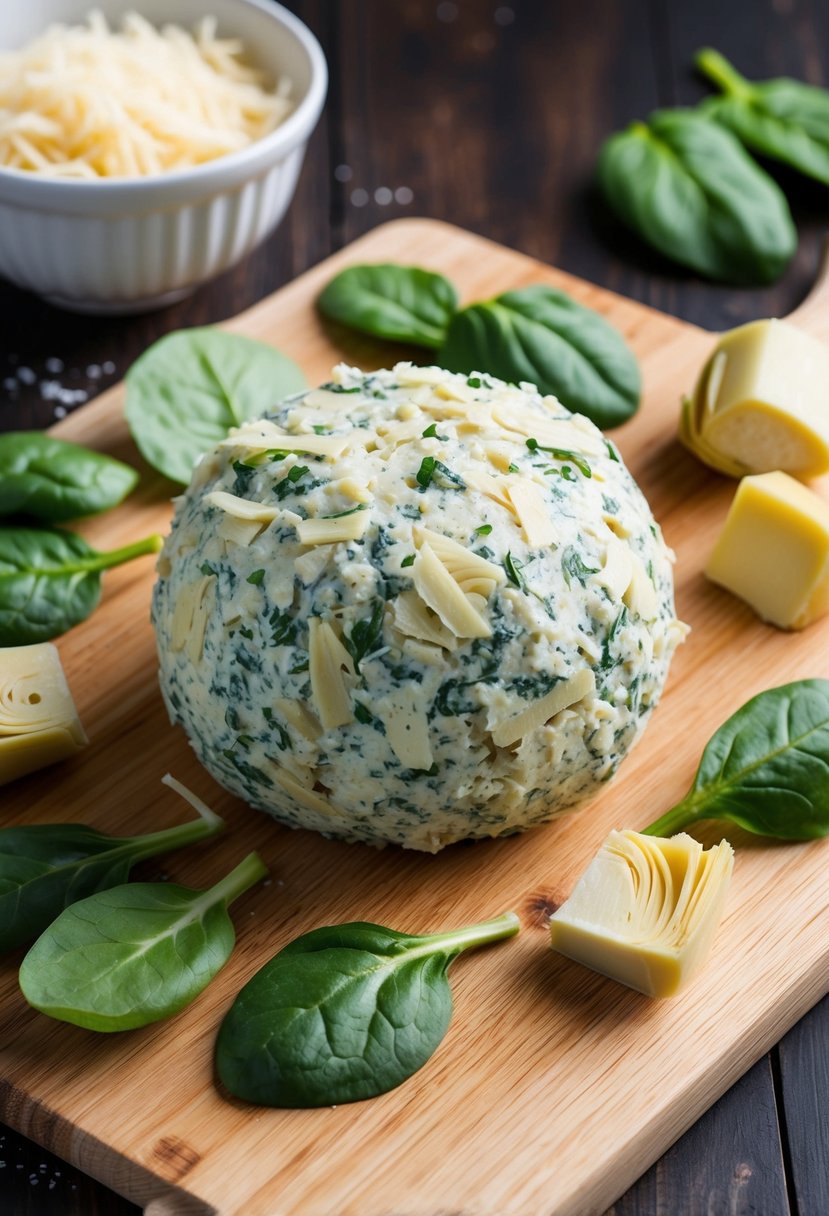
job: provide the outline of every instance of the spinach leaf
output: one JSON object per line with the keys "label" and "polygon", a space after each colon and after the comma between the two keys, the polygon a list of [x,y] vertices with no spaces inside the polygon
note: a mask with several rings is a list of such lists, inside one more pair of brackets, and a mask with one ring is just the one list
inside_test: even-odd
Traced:
{"label": "spinach leaf", "polygon": [[780,277],[795,250],[798,237],[784,196],[772,179],[750,157],[733,134],[698,111],[677,109],[654,112],[647,125],[638,121],[606,141],[599,156],[598,180],[610,206],[641,238],[669,258],[714,279],[746,285],[771,283]]}
{"label": "spinach leaf", "polygon": [[216,1062],[220,1080],[234,1096],[254,1103],[282,1107],[315,1107],[368,1098],[395,1088],[425,1064],[442,1040],[451,1018],[452,1000],[446,971],[459,952],[516,934],[520,926],[516,914],[509,912],[491,921],[454,932],[417,937],[369,923],[353,923],[318,929],[296,938],[259,971],[242,990],[221,1025],[216,1046]]}
{"label": "spinach leaf", "polygon": [[814,679],[795,682],[758,694],[737,711],[716,732],[705,749],[691,790],[678,805],[645,830],[650,835],[671,835],[702,819],[726,819],[753,833],[788,840],[809,840],[829,835],[829,680]]}
{"label": "spinach leaf", "polygon": [[50,1016],[91,1030],[111,1032],[140,1027],[176,1014],[199,995],[230,957],[236,939],[227,906],[268,873],[258,854],[251,853],[227,876],[205,892],[166,883],[130,883],[96,893],[66,908],[36,941],[23,960],[19,976],[21,991],[31,1006]]}
{"label": "spinach leaf", "polygon": [[703,105],[704,112],[729,129],[749,148],[758,153],[780,161],[821,182],[829,185],[829,91],[787,78],[781,78],[759,83],[748,82],[716,50],[706,49],[697,53],[695,62],[700,71],[722,89],[722,95],[711,99]]}
{"label": "spinach leaf", "polygon": [[174,332],[154,343],[130,368],[126,376],[126,417],[133,437],[143,457],[154,468],[172,481],[187,485],[197,458],[224,438],[230,429],[247,420],[263,415],[282,398],[308,386],[300,368],[274,348],[254,340],[209,326]]}
{"label": "spinach leaf", "polygon": [[82,824],[30,825],[0,829],[0,951],[10,950],[34,939],[56,918],[63,908],[95,892],[125,882],[133,865],[142,860],[215,835],[223,829],[225,823],[183,785],[168,775],[161,779],[190,803],[198,811],[199,820],[172,828],[136,837],[110,837]]}
{"label": "spinach leaf", "polygon": [[323,315],[357,330],[383,338],[434,348],[440,347],[450,320],[457,308],[457,294],[452,284],[442,275],[418,268],[389,263],[352,266],[341,272],[331,280],[318,299],[317,306]]}
{"label": "spinach leaf", "polygon": [[471,305],[457,313],[450,323],[445,342],[438,354],[438,363],[449,370],[459,372],[485,371],[506,381],[534,383],[543,394],[554,394],[569,411],[582,413],[602,428],[619,425],[637,411],[641,391],[641,380],[637,360],[618,331],[598,314],[555,288],[537,285],[502,294],[492,300]]}
{"label": "spinach leaf", "polygon": [[102,553],[95,551],[79,536],[66,531],[19,528],[0,528],[0,646],[14,646],[41,642],[57,636],[87,617],[97,605],[100,595],[101,572],[140,556],[158,552],[162,545],[162,537],[154,535],[114,551]]}
{"label": "spinach leaf", "polygon": [[126,464],[104,454],[35,431],[31,432],[12,432],[0,435],[0,515],[24,514],[48,522],[61,522],[114,508],[134,488],[138,480],[138,473]]}

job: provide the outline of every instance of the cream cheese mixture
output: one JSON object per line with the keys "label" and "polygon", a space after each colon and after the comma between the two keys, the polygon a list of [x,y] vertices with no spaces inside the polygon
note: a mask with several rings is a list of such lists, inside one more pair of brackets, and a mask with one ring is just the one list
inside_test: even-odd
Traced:
{"label": "cream cheese mixture", "polygon": [[542,823],[590,796],[615,773],[660,697],[674,648],[685,634],[674,613],[671,557],[647,504],[614,447],[593,424],[527,384],[515,388],[482,374],[469,377],[404,363],[372,374],[339,365],[330,383],[280,404],[264,419],[244,424],[201,460],[178,507],[161,559],[153,603],[162,690],[173,721],[182,723],[202,763],[224,787],[284,823],[349,840],[386,843],[434,852],[455,840],[505,835]]}

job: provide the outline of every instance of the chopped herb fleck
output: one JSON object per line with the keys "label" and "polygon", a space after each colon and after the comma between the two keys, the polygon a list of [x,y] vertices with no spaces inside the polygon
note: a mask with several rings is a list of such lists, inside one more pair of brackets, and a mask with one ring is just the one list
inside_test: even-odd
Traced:
{"label": "chopped herb fleck", "polygon": [[339,394],[357,394],[362,390],[357,386],[351,388],[347,388],[335,382],[326,382],[321,387],[323,390]]}
{"label": "chopped herb fleck", "polygon": [[419,485],[424,489],[428,487],[432,479],[437,461],[435,457],[427,456],[422,459],[420,467],[416,475],[416,479]]}
{"label": "chopped herb fleck", "polygon": [[401,563],[401,567],[410,567],[414,564],[415,560],[415,554],[409,554],[403,559]]}
{"label": "chopped herb fleck", "polygon": [[620,462],[620,458],[618,451],[610,440],[605,439],[605,442],[610,459],[616,462]]}
{"label": "chopped herb fleck", "polygon": [[598,665],[600,671],[606,672],[616,665],[617,660],[611,656],[611,646],[627,619],[627,608],[623,606],[607,633],[603,642],[602,653]]}
{"label": "chopped herb fleck", "polygon": [[313,429],[316,434],[321,435],[328,434],[329,432],[328,428],[321,424],[314,424]]}
{"label": "chopped herb fleck", "polygon": [[302,493],[307,487],[297,487],[297,483],[310,471],[308,466],[294,465],[288,472],[285,478],[278,482],[275,487],[276,498],[281,501],[291,493]]}
{"label": "chopped herb fleck", "polygon": [[479,536],[488,536],[492,531],[492,525],[488,524],[484,524],[474,529],[475,534]]}
{"label": "chopped herb fleck", "polygon": [[503,564],[509,581],[518,588],[526,592],[526,582],[523,576],[523,564],[517,559],[512,556],[511,552],[508,552]]}
{"label": "chopped herb fleck", "polygon": [[572,579],[576,579],[582,586],[586,585],[587,576],[598,572],[598,568],[587,567],[578,551],[572,546],[566,546],[562,556],[562,567],[566,583],[570,588]]}
{"label": "chopped herb fleck", "polygon": [[[552,455],[554,459],[562,461],[571,461],[579,470],[585,478],[592,478],[592,469],[585,459],[578,454],[568,449],[562,449],[540,445],[535,438],[527,438],[526,445],[531,452],[541,451]],[[563,468],[561,475],[565,476]]]}
{"label": "chopped herb fleck", "polygon": [[263,567],[252,572],[247,578],[247,582],[255,586],[260,586],[265,578],[265,572]]}
{"label": "chopped herb fleck", "polygon": [[355,700],[354,707],[354,717],[362,724],[371,726],[381,734],[385,734],[385,728],[382,721],[372,715],[368,708],[361,702]]}
{"label": "chopped herb fleck", "polygon": [[511,462],[508,467],[508,472],[513,474],[520,473],[520,469],[518,465],[513,462]]}
{"label": "chopped herb fleck", "polygon": [[445,489],[466,489],[466,484],[460,476],[434,457],[424,457],[415,478],[424,491],[435,480],[439,487]]}
{"label": "chopped herb fleck", "polygon": [[200,567],[201,573],[206,576],[214,576],[217,574],[217,570],[208,562],[204,562]]}
{"label": "chopped herb fleck", "polygon": [[255,477],[257,471],[255,467],[244,462],[238,461],[234,461],[232,466],[235,476],[232,492],[238,496],[243,497],[249,489],[251,480]]}
{"label": "chopped herb fleck", "polygon": [[294,643],[296,637],[297,623],[291,615],[276,608],[269,617],[269,623],[272,629],[272,643],[276,645],[290,645]]}
{"label": "chopped herb fleck", "polygon": [[436,429],[436,423],[431,423],[422,433],[422,437],[427,438],[435,438],[442,442],[448,442],[448,437],[444,436],[438,435]]}
{"label": "chopped herb fleck", "polygon": [[330,515],[322,516],[319,518],[332,519],[343,518],[368,509],[368,504],[362,503],[353,507]]}
{"label": "chopped herb fleck", "polygon": [[343,637],[346,647],[354,661],[355,669],[359,671],[361,661],[376,648],[381,638],[384,618],[385,602],[378,598],[370,617],[362,621],[356,622],[350,635]]}
{"label": "chopped herb fleck", "polygon": [[263,707],[263,715],[267,723],[276,734],[276,745],[281,750],[292,750],[292,743],[289,735],[287,731],[276,719],[272,710],[268,707]]}

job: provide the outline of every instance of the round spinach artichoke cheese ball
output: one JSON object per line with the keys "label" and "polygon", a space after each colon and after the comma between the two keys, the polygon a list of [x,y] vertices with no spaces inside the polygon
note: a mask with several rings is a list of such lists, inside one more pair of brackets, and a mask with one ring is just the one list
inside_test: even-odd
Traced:
{"label": "round spinach artichoke cheese ball", "polygon": [[281,403],[263,419],[243,424],[201,460],[178,506],[160,561],[153,605],[162,691],[173,722],[181,723],[202,763],[225,788],[283,823],[343,839],[436,852],[456,840],[502,836],[539,825],[597,792],[630,750],[661,694],[673,650],[685,631],[674,615],[671,557],[644,498],[612,445],[593,424],[533,388],[405,364],[371,374],[340,365],[329,384]]}

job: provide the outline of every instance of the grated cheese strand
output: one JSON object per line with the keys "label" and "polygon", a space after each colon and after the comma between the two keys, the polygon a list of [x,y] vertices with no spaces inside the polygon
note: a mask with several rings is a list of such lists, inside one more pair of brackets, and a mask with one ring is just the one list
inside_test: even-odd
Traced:
{"label": "grated cheese strand", "polygon": [[205,16],[191,32],[170,23],[158,30],[136,13],[125,13],[119,31],[111,29],[101,13],[93,10],[82,26],[53,25],[22,49],[0,52],[0,165],[40,175],[82,179],[147,176],[193,167],[240,149],[272,132],[292,111],[289,82],[280,80],[275,89],[266,87],[261,73],[243,62],[244,47],[238,39],[219,39],[215,18]]}

